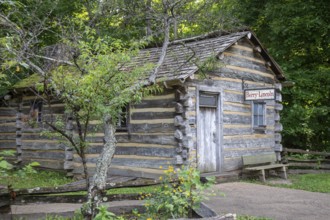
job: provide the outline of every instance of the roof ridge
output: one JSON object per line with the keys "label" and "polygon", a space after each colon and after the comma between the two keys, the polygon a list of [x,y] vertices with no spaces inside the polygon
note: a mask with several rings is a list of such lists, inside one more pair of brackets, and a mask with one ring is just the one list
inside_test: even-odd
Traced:
{"label": "roof ridge", "polygon": [[225,36],[234,35],[244,35],[250,32],[250,31],[247,30],[235,32],[231,32],[219,30],[215,31],[214,31],[201,35],[195,36],[193,37],[176,40],[170,42],[170,45],[174,45],[179,44],[186,43],[203,40],[205,39],[221,37]]}

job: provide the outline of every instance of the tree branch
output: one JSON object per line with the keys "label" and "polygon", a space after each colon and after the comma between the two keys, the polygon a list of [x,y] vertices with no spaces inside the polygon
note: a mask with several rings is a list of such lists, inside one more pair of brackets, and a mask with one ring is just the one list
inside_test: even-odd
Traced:
{"label": "tree branch", "polygon": [[77,124],[77,127],[78,133],[80,140],[81,143],[85,142],[83,136],[82,127],[79,119],[77,114],[75,114],[75,117],[74,117]]}
{"label": "tree branch", "polygon": [[44,77],[46,76],[45,70],[44,72],[39,66],[38,66],[31,61],[27,58],[24,58],[25,62],[30,66],[41,75]]}
{"label": "tree branch", "polygon": [[68,140],[75,149],[77,152],[78,153],[79,153],[78,149],[75,142],[74,142],[73,138],[68,135],[63,131],[47,121],[43,121],[55,131],[59,133]]}
{"label": "tree branch", "polygon": [[170,38],[170,18],[167,16],[165,16],[164,21],[164,40],[160,56],[154,70],[150,75],[148,81],[149,81],[151,85],[155,83],[157,75],[158,75],[159,69],[163,63],[165,59]]}
{"label": "tree branch", "polygon": [[27,54],[35,57],[40,58],[51,61],[59,63],[66,64],[71,66],[75,65],[74,64],[68,61],[56,59],[44,56],[34,54],[28,53]]}
{"label": "tree branch", "polygon": [[11,27],[11,28],[21,36],[25,34],[24,33],[20,27],[19,29],[19,26],[15,23],[10,20],[4,15],[0,13],[0,18],[1,18],[6,22],[3,22],[3,25]]}

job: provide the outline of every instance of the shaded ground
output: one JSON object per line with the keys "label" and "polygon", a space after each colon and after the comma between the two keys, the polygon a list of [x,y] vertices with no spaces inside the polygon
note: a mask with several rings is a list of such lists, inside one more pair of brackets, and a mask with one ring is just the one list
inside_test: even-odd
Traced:
{"label": "shaded ground", "polygon": [[[11,209],[12,213],[16,219],[22,218],[25,220],[31,220],[44,219],[46,215],[50,215],[55,216],[55,215],[68,216],[72,216],[74,212],[80,208],[82,204],[78,203],[74,204],[75,203],[50,203],[48,204],[41,204],[19,205],[12,205]],[[119,214],[124,212],[126,210],[125,207],[130,206],[141,206],[143,201],[135,200],[126,200],[124,201],[117,201],[103,204],[106,206],[112,208],[111,211]],[[0,220],[11,220],[11,215],[3,215],[2,217],[0,213]]]}
{"label": "shaded ground", "polygon": [[[215,210],[218,214],[231,213],[235,213],[241,215],[245,215],[265,217],[271,218],[275,220],[291,220],[295,219],[304,220],[323,220],[330,219],[330,194],[309,192],[305,191],[265,186],[256,184],[237,182],[225,183],[214,186],[214,189],[220,192],[225,193],[225,197],[221,196],[211,197],[210,200],[205,202],[210,207]],[[29,219],[35,219],[39,218],[46,213],[56,214],[62,212],[69,214],[80,207],[80,204],[63,203],[61,204],[57,203],[55,204],[43,204],[25,205],[21,206],[17,205],[12,206],[12,212],[18,216],[23,213],[29,213]],[[119,202],[112,202],[111,206],[123,207],[130,203],[135,204],[141,204],[141,201],[123,201]]]}
{"label": "shaded ground", "polygon": [[291,189],[272,187],[248,183],[235,182],[233,183],[225,183],[214,186],[214,189],[218,190],[221,192],[225,193],[225,197],[218,196],[209,198],[211,199],[205,202],[219,214],[226,213],[235,213],[241,215],[247,215],[265,217],[271,218],[275,220],[325,220],[330,219],[330,193],[317,193]]}

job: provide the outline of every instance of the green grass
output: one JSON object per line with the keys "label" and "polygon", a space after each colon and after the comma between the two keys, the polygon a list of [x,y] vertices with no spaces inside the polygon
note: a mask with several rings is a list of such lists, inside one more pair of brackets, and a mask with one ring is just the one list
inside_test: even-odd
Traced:
{"label": "green grass", "polygon": [[138,194],[142,193],[144,194],[153,193],[157,191],[159,191],[161,186],[146,186],[142,187],[133,187],[121,188],[111,189],[107,191],[107,195],[118,194]]}
{"label": "green grass", "polygon": [[64,173],[62,173],[51,171],[37,171],[37,173],[34,173],[28,174],[24,177],[14,176],[1,176],[0,180],[0,184],[5,186],[11,184],[13,188],[24,188],[45,187],[52,187],[61,185],[69,183],[74,181],[70,178],[66,177]]}
{"label": "green grass", "polygon": [[[142,187],[134,187],[116,188],[107,190],[107,195],[124,194],[144,194],[153,193],[160,190],[160,186],[146,186]],[[52,194],[53,196],[62,195],[85,195],[88,193],[85,191],[77,191],[79,192],[74,192],[60,193]]]}
{"label": "green grass", "polygon": [[263,184],[273,186],[286,188],[297,189],[313,192],[330,193],[330,173],[322,173],[318,174],[293,174],[288,176],[288,179],[293,183],[291,184],[276,184],[267,182],[265,183],[261,183],[260,181],[254,180],[243,180],[246,182],[261,184]]}
{"label": "green grass", "polygon": [[324,173],[322,174],[313,174],[293,175],[289,175],[289,179],[292,183],[292,185],[280,184],[275,184],[278,186],[289,188],[304,190],[313,192],[330,193],[330,173]]}

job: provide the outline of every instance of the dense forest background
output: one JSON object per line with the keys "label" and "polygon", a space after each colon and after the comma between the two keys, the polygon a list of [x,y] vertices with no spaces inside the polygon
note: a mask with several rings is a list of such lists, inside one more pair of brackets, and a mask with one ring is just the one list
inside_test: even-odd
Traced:
{"label": "dense forest background", "polygon": [[198,35],[217,30],[222,30],[231,32],[243,29],[253,30],[264,45],[282,68],[288,80],[283,89],[283,99],[284,109],[281,116],[281,120],[284,128],[283,135],[283,143],[284,147],[330,151],[330,107],[329,103],[330,93],[330,12],[330,2],[326,0],[179,0],[115,0],[111,1],[103,0],[74,0],[70,1],[62,0],[0,0],[0,96],[6,93],[11,86],[34,72],[32,64],[26,61],[33,59],[38,63],[45,63],[42,55],[47,47],[55,44],[72,42],[78,39],[83,39],[87,42],[96,35],[105,42],[109,44],[115,44],[119,47],[130,47],[138,42],[141,48],[149,44],[162,46],[164,38],[164,24],[168,23],[170,28],[170,39],[174,40]]}

